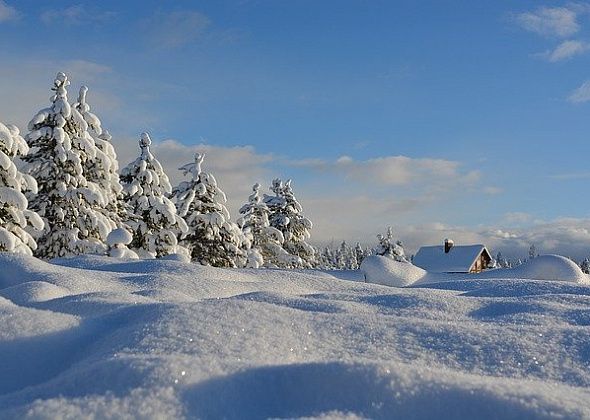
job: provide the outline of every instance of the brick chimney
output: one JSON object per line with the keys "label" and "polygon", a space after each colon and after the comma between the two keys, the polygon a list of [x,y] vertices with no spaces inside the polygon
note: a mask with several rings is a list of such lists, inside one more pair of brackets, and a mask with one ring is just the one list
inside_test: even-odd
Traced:
{"label": "brick chimney", "polygon": [[449,239],[445,239],[444,242],[444,251],[445,253],[449,253],[454,244],[454,242],[453,241]]}

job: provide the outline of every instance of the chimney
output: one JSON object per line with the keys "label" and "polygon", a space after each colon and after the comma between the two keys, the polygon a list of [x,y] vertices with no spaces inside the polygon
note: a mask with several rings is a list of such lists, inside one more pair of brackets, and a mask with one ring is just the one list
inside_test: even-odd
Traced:
{"label": "chimney", "polygon": [[445,239],[444,242],[444,251],[445,253],[449,253],[454,244],[454,242],[453,241],[449,239]]}

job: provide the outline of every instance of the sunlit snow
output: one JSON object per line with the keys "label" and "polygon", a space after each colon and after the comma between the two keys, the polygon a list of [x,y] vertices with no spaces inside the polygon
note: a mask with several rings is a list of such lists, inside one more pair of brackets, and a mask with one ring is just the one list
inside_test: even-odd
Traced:
{"label": "sunlit snow", "polygon": [[[507,276],[450,276],[404,288],[365,283],[363,271],[293,271],[266,269],[221,269],[168,260],[125,261],[107,257],[84,256],[47,262],[23,255],[0,253],[0,418],[126,418],[262,418],[275,417],[372,418],[577,418],[590,417],[590,286],[580,281],[529,280],[509,275],[510,270],[497,270]],[[560,263],[550,258],[539,262],[556,268]]]}

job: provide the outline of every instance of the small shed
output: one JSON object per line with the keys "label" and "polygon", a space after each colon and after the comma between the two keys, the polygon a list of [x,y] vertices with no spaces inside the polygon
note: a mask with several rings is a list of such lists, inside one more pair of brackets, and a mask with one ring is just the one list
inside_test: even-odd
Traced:
{"label": "small shed", "polygon": [[485,246],[481,244],[471,245],[454,245],[453,241],[446,239],[443,245],[437,246],[425,246],[420,248],[412,260],[413,264],[430,272],[445,273],[475,273],[480,272],[488,267],[492,259],[491,255]]}

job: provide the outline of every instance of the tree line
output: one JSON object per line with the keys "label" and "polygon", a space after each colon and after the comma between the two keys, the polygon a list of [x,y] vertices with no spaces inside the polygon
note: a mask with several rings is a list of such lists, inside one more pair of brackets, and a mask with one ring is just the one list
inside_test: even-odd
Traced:
{"label": "tree line", "polygon": [[0,251],[22,253],[46,259],[84,254],[105,254],[122,258],[175,258],[218,267],[252,267],[355,269],[366,255],[375,253],[406,261],[402,243],[394,240],[391,230],[379,237],[380,244],[375,250],[364,249],[358,244],[353,249],[344,243],[336,249],[318,250],[308,243],[312,226],[295,195],[290,180],[274,179],[269,189],[270,194],[262,193],[260,184],[255,184],[247,202],[239,209],[240,217],[234,222],[230,218],[225,195],[213,175],[203,170],[205,155],[197,153],[192,161],[179,168],[188,179],[173,187],[151,148],[152,141],[148,133],[142,133],[139,140],[139,156],[120,171],[111,136],[87,102],[88,88],[82,85],[76,101],[71,103],[68,98],[69,77],[59,72],[54,81],[49,106],[36,113],[29,123],[24,139],[16,125],[0,124]]}

